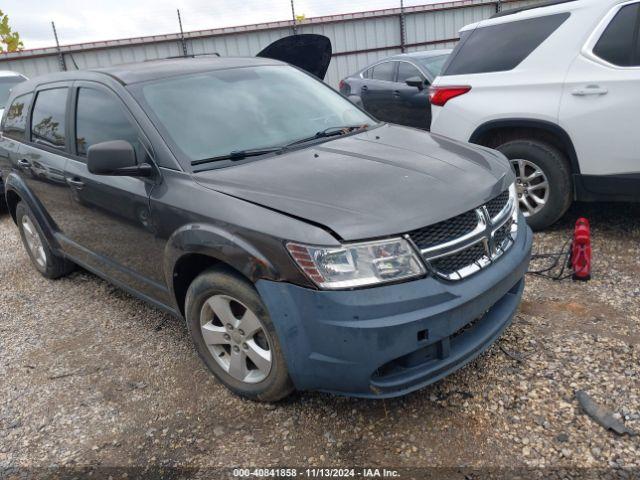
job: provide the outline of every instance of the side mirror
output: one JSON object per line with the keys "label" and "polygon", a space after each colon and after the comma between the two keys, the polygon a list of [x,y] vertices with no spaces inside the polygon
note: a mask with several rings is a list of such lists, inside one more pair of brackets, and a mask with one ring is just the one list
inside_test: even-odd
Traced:
{"label": "side mirror", "polygon": [[118,176],[148,177],[152,175],[153,171],[152,166],[146,163],[138,165],[135,150],[129,142],[122,140],[114,140],[95,144],[89,147],[87,154],[87,166],[89,171],[95,175]]}
{"label": "side mirror", "polygon": [[425,87],[425,80],[422,78],[418,76],[414,76],[409,78],[405,80],[405,83],[409,86],[418,88],[418,90],[422,91]]}

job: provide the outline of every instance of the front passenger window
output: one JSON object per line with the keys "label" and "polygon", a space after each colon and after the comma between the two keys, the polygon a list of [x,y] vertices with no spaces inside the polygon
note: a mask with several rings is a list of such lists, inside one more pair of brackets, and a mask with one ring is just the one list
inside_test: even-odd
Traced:
{"label": "front passenger window", "polygon": [[90,146],[102,142],[114,140],[126,140],[134,147],[139,159],[142,152],[137,129],[132,123],[118,99],[104,91],[92,88],[80,88],[78,92],[76,112],[76,147],[78,156],[86,156]]}

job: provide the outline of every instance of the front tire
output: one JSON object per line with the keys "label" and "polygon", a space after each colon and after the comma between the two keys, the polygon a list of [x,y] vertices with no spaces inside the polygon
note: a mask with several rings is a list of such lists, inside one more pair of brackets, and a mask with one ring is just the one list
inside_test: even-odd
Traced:
{"label": "front tire", "polygon": [[187,292],[185,309],[188,328],[198,354],[211,372],[226,386],[236,394],[256,401],[275,402],[289,395],[294,390],[274,326],[264,305],[254,287],[238,274],[215,268],[203,273],[194,280]]}
{"label": "front tire", "polygon": [[521,209],[529,224],[534,231],[542,230],[550,226],[560,219],[570,206],[572,199],[572,186],[571,175],[568,161],[565,155],[556,148],[551,145],[541,141],[529,139],[518,139],[506,143],[496,148],[510,160],[517,177],[517,191]]}
{"label": "front tire", "polygon": [[30,209],[24,202],[19,202],[16,208],[16,218],[22,241],[32,263],[39,272],[45,277],[51,279],[59,278],[68,274],[74,269],[74,264],[62,257],[54,253],[48,244],[43,233],[43,229]]}

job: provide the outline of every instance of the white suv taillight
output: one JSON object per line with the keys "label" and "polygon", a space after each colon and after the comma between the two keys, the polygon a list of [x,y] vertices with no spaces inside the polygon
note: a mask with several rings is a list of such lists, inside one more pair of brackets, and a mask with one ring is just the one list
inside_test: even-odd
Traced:
{"label": "white suv taillight", "polygon": [[471,90],[471,86],[432,86],[429,90],[429,96],[431,104],[437,106],[443,106],[450,100],[456,97],[463,95],[467,93]]}

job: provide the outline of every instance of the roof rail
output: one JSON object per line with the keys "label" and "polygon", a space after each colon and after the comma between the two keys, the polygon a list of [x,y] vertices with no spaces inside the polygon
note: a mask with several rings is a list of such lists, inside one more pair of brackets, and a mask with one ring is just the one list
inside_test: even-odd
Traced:
{"label": "roof rail", "polygon": [[539,8],[541,8],[565,3],[574,2],[578,0],[550,0],[531,6],[527,6],[508,10],[494,14],[489,18],[496,18],[514,14],[521,12]]}

